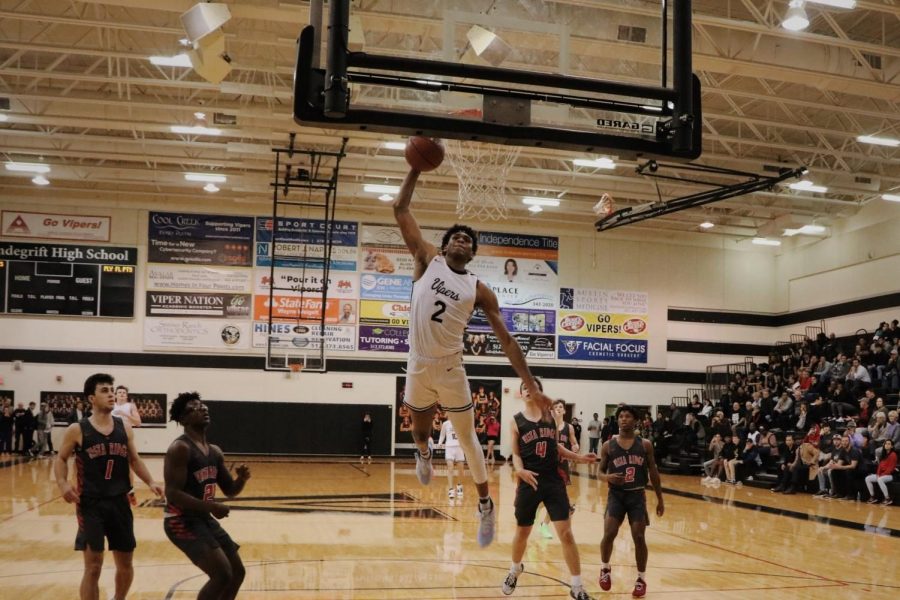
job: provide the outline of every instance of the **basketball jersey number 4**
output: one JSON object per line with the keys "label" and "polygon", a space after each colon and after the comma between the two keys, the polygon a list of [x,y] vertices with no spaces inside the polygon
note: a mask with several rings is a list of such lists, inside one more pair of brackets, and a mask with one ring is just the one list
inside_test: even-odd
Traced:
{"label": "basketball jersey number 4", "polygon": [[447,309],[447,305],[442,301],[439,300],[435,302],[435,305],[438,309],[431,315],[431,320],[440,323],[444,322],[441,316]]}

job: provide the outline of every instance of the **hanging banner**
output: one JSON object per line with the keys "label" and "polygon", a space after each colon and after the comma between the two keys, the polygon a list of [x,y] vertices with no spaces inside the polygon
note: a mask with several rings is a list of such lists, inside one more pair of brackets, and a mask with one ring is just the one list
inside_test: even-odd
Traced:
{"label": "hanging banner", "polygon": [[[273,296],[272,309],[271,313],[273,319],[299,321],[320,321],[322,317],[323,307],[321,296],[315,297],[285,296]],[[329,299],[325,302],[324,311],[326,324],[351,324],[356,322],[356,301]],[[270,300],[268,295],[256,295],[254,299],[253,319],[269,321]]]}
{"label": "hanging banner", "polygon": [[[342,271],[357,271],[357,263],[358,223],[348,221],[333,221],[329,227],[325,220],[292,218],[278,218],[276,222],[270,217],[256,217],[256,266],[271,266],[273,248],[277,257],[276,266],[281,267],[322,269],[324,263],[329,231],[331,236],[331,246],[330,269]],[[277,227],[277,240],[273,238]]]}
{"label": "hanging banner", "polygon": [[107,216],[91,216],[13,211],[4,210],[1,217],[0,236],[12,237],[108,242],[110,238],[111,218]]}
{"label": "hanging banner", "polygon": [[[318,350],[320,346],[321,334],[321,327],[317,324],[304,324],[281,322],[273,322],[270,329],[268,321],[258,321],[253,323],[253,348],[264,348],[268,347],[271,330],[271,343],[273,348],[284,349],[297,349]],[[356,347],[356,330],[354,326],[332,325],[325,325],[325,342],[326,350],[335,351],[354,351]]]}
{"label": "hanging banner", "polygon": [[[276,295],[293,296],[301,295],[308,296],[315,296],[317,292],[312,290],[321,290],[324,279],[324,272],[319,270],[295,269],[276,267],[274,275],[274,286],[270,268],[258,268],[254,270],[254,292],[259,295],[268,295],[270,288],[274,287]],[[349,299],[359,299],[359,276],[356,272],[340,271],[330,271],[327,293],[328,298]]]}
{"label": "hanging banner", "polygon": [[250,322],[242,320],[211,319],[144,318],[144,345],[148,347],[157,347],[195,349],[210,349],[232,351],[249,349],[251,339]]}
{"label": "hanging banner", "polygon": [[395,301],[397,302],[386,301],[360,300],[360,324],[398,326],[407,327],[409,324],[409,318],[410,306],[409,302]]}
{"label": "hanging banner", "polygon": [[249,293],[251,289],[252,272],[248,269],[205,266],[192,266],[147,264],[147,290],[178,290],[235,293]]}
{"label": "hanging banner", "polygon": [[[646,363],[648,359],[647,353],[649,328],[648,313],[649,308],[648,294],[641,292],[568,288],[561,288],[560,293],[560,310],[558,316],[558,358],[565,360],[577,360]],[[611,307],[621,312],[612,312]]]}
{"label": "hanging banner", "polygon": [[[513,337],[519,345],[526,358],[532,359],[549,359],[556,358],[556,335],[534,335],[514,333]],[[487,332],[475,332],[468,329],[464,339],[464,354],[471,356],[503,357],[505,354],[499,341],[493,333]]]}
{"label": "hanging banner", "polygon": [[187,316],[210,317],[249,318],[251,309],[251,296],[247,294],[228,294],[193,292],[154,291],[146,293],[146,316]]}
{"label": "hanging banner", "polygon": [[227,215],[190,214],[159,212],[150,212],[149,217],[148,248],[148,262],[230,266],[252,266],[253,218]]}
{"label": "hanging banner", "polygon": [[403,327],[370,326],[364,325],[359,326],[359,338],[358,346],[359,350],[383,352],[409,353],[408,328]]}

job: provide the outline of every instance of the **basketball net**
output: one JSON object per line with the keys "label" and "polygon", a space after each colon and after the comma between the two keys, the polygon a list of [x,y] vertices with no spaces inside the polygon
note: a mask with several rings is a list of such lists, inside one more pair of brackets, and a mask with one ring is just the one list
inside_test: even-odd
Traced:
{"label": "basketball net", "polygon": [[601,195],[599,201],[593,206],[593,211],[597,216],[602,218],[610,215],[614,211],[615,205],[613,197],[607,193]]}
{"label": "basketball net", "polygon": [[[445,141],[446,155],[459,180],[459,191],[456,212],[459,219],[476,219],[481,221],[505,219],[508,215],[506,182],[508,175],[520,152],[520,147],[449,139]],[[455,115],[480,119],[482,114],[479,109],[456,112]]]}

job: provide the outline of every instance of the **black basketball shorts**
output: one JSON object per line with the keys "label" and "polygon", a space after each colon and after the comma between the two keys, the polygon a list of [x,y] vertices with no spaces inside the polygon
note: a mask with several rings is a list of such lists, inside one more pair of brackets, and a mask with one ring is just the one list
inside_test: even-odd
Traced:
{"label": "black basketball shorts", "polygon": [[544,483],[539,480],[537,490],[521,481],[517,488],[515,500],[515,514],[518,527],[533,526],[539,505],[543,503],[552,521],[563,521],[568,519],[570,515],[570,504],[565,484],[561,481],[556,481]]}
{"label": "black basketball shorts", "polygon": [[609,492],[605,515],[622,522],[627,513],[630,524],[642,522],[649,526],[650,524],[649,514],[647,508],[645,491],[642,489],[629,491],[612,488]]}
{"label": "black basketball shorts", "polygon": [[82,551],[87,548],[96,552],[104,552],[104,539],[108,540],[109,551],[132,552],[136,546],[133,524],[133,516],[127,494],[117,496],[101,498],[81,497],[76,509],[76,514],[79,525],[74,547],[75,550]]}
{"label": "black basketball shorts", "polygon": [[232,555],[238,551],[239,545],[233,541],[229,535],[212,516],[174,516],[164,518],[164,529],[167,536],[194,564],[198,565],[200,560],[211,550],[221,548],[226,555]]}

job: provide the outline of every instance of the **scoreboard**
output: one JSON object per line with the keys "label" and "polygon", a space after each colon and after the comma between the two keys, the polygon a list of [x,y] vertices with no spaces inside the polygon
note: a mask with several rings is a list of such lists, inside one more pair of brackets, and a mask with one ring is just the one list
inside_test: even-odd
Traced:
{"label": "scoreboard", "polygon": [[0,311],[7,314],[23,314],[130,318],[134,316],[134,297],[137,248],[30,243],[0,243]]}

